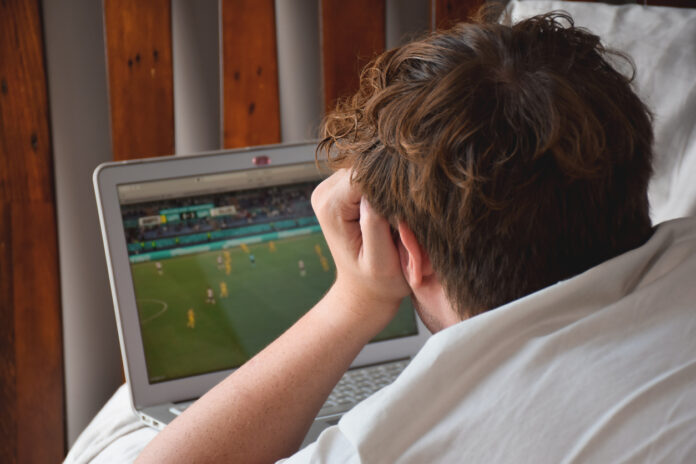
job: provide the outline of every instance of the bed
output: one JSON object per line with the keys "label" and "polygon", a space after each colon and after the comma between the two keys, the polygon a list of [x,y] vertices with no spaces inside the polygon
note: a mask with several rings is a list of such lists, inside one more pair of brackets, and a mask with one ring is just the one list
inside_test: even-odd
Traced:
{"label": "bed", "polygon": [[[603,38],[605,44],[627,52],[634,60],[637,67],[636,89],[655,114],[656,159],[654,165],[654,177],[650,186],[651,216],[655,224],[672,218],[696,215],[696,144],[696,9],[653,7],[634,5],[613,6],[607,4],[529,0],[511,2],[509,7],[514,19],[557,9],[567,10],[575,19],[576,24],[586,27]],[[78,438],[66,458],[66,463],[80,463],[131,462],[149,441],[156,435],[156,431],[141,424],[131,410],[128,390],[122,385]]]}

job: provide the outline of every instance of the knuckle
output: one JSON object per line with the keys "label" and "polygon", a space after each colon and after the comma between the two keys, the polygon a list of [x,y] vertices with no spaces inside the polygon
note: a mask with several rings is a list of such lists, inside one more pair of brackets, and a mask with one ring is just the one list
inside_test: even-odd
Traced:
{"label": "knuckle", "polygon": [[318,185],[312,193],[310,200],[313,210],[318,214],[325,204],[325,195],[323,195],[322,183]]}

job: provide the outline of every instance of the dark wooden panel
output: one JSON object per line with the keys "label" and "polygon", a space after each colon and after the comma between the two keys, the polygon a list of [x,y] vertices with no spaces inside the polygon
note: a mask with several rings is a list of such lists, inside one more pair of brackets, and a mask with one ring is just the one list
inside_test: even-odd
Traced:
{"label": "dark wooden panel", "polygon": [[358,89],[360,70],[373,58],[385,49],[385,0],[321,0],[321,15],[322,64],[324,92],[324,106],[327,111],[333,109],[337,100],[352,95]]}
{"label": "dark wooden panel", "polygon": [[171,0],[105,0],[104,5],[112,142],[114,159],[120,160],[151,156],[174,154],[174,118],[171,28]]}
{"label": "dark wooden panel", "polygon": [[0,159],[0,195],[6,200],[21,201],[53,199],[53,180],[47,111],[46,83],[43,58],[42,34],[37,1],[8,0],[0,4],[0,110]]}
{"label": "dark wooden panel", "polygon": [[[11,214],[9,202],[3,201],[0,196],[0,319],[2,323],[0,327],[0,402],[2,409],[0,416],[0,462],[7,463],[16,462],[17,450],[17,416],[18,410],[16,378],[13,293],[12,278],[12,240],[10,218]],[[0,152],[0,158],[5,159],[4,152]]]}
{"label": "dark wooden panel", "polygon": [[[673,7],[692,8],[696,8],[696,0],[648,0],[646,4],[653,6],[666,6]],[[642,4],[642,1],[636,1],[636,3]]]}
{"label": "dark wooden panel", "polygon": [[275,143],[281,140],[280,119],[274,2],[270,0],[222,0],[222,28],[223,44],[222,48],[223,64],[223,147],[228,148]]}
{"label": "dark wooden panel", "polygon": [[[664,6],[673,7],[692,8],[696,8],[696,0],[647,0],[647,5],[652,6]],[[640,0],[636,0],[635,3],[640,4],[644,4],[644,2]]]}
{"label": "dark wooden panel", "polygon": [[458,22],[463,21],[470,17],[482,4],[484,0],[430,0],[431,4],[431,12],[430,23],[433,30],[441,28],[447,28],[452,26]]}
{"label": "dark wooden panel", "polygon": [[627,4],[635,4],[653,6],[664,6],[673,7],[692,8],[696,8],[696,0],[649,0],[645,1],[641,0],[604,0],[606,1],[598,0],[566,0],[569,1],[577,1],[599,3],[604,3],[616,5]]}
{"label": "dark wooden panel", "polygon": [[49,133],[48,108],[39,1],[5,0],[0,3],[0,313],[2,322],[0,332],[0,399],[2,406],[0,417],[0,462],[61,462],[65,449],[61,325],[56,224],[53,191],[53,171]]}
{"label": "dark wooden panel", "polygon": [[18,450],[18,461],[24,463],[35,462],[39,463],[58,462],[63,456],[64,445],[63,428],[63,379],[61,321],[60,314],[55,209],[53,201],[40,202],[34,201],[30,203],[16,203],[12,205],[11,217],[12,229],[12,248],[16,367]]}

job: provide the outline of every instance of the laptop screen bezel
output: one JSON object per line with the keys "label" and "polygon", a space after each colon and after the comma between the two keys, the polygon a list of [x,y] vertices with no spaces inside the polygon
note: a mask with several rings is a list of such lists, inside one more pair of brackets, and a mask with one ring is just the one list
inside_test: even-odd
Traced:
{"label": "laptop screen bezel", "polygon": [[[243,170],[258,169],[303,163],[314,162],[315,143],[292,144],[256,147],[251,149],[227,150],[187,156],[171,156],[162,158],[126,162],[106,163],[97,167],[93,177],[111,287],[126,379],[131,389],[133,406],[137,409],[167,402],[176,402],[198,397],[218,383],[235,369],[230,369],[155,383],[149,383],[136,300],[128,256],[118,193],[118,185]],[[353,363],[353,367],[406,357],[414,355],[430,334],[417,316],[417,335],[371,343],[364,348]],[[257,167],[253,159],[261,159],[270,163]]]}

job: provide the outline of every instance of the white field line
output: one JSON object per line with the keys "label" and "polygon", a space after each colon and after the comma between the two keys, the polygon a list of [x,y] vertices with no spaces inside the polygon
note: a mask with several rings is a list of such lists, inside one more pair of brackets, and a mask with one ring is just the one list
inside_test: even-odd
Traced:
{"label": "white field line", "polygon": [[145,324],[155,319],[160,316],[166,312],[168,308],[168,304],[165,302],[160,300],[154,299],[141,299],[136,301],[140,302],[144,302],[148,301],[158,303],[162,305],[162,309],[153,315],[143,320],[141,320],[141,324]]}

